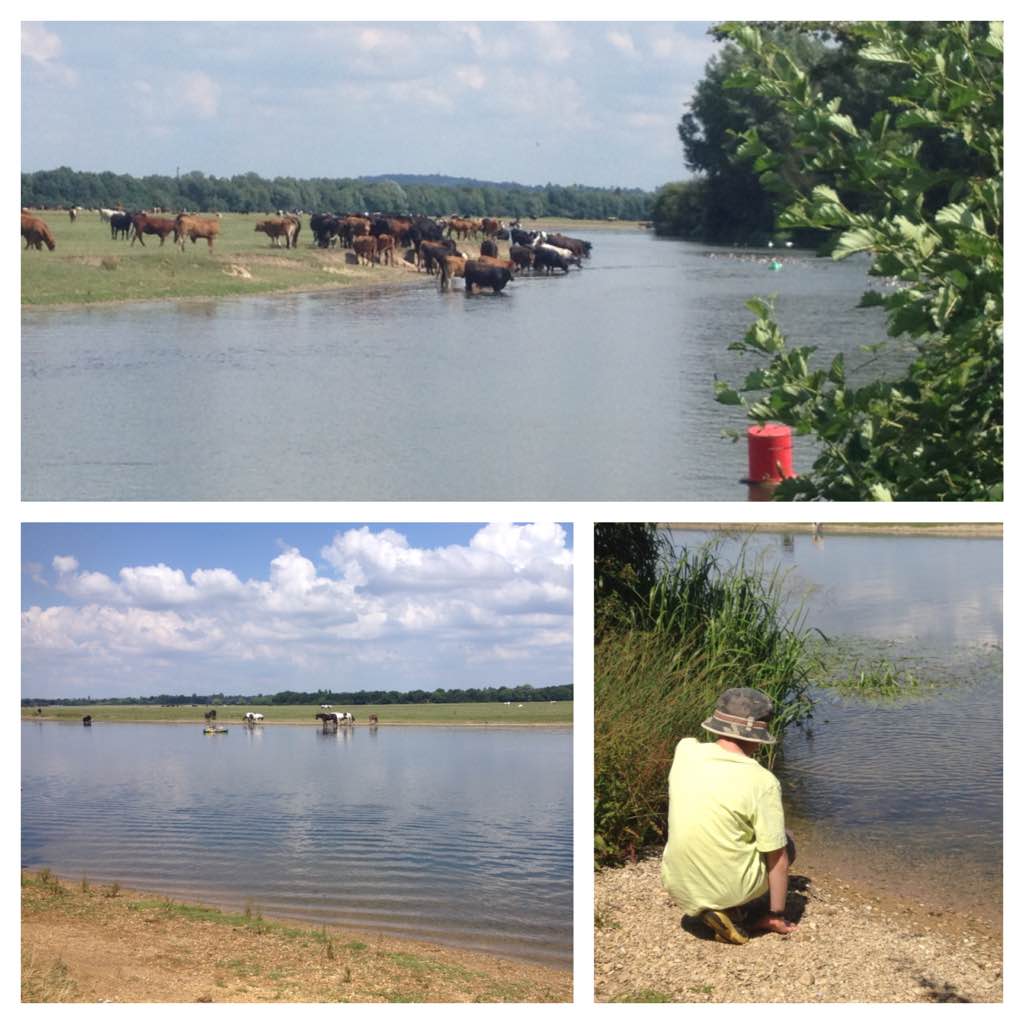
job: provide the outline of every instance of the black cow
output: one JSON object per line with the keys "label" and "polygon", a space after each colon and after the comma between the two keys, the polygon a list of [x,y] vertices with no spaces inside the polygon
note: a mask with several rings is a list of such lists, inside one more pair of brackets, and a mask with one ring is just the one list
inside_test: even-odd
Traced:
{"label": "black cow", "polygon": [[568,260],[560,254],[549,248],[539,247],[533,250],[533,265],[535,269],[544,269],[545,273],[549,274],[557,268],[569,273],[570,265]]}
{"label": "black cow", "polygon": [[589,258],[591,254],[591,243],[583,240],[557,233],[548,236],[546,240],[547,242],[560,248],[568,249],[576,256],[582,258],[584,257]]}
{"label": "black cow", "polygon": [[527,270],[532,266],[533,256],[533,250],[528,246],[514,244],[510,247],[509,254],[510,258],[520,269]]}
{"label": "black cow", "polygon": [[506,268],[482,263],[478,261],[468,260],[465,265],[465,290],[467,295],[473,292],[474,287],[490,287],[495,294],[500,293],[512,277],[511,271]]}
{"label": "black cow", "polygon": [[482,241],[480,247],[480,256],[488,256],[497,258],[498,254],[498,248],[496,242],[489,238]]}
{"label": "black cow", "polygon": [[429,274],[433,274],[437,271],[439,262],[446,256],[455,254],[457,250],[455,240],[447,239],[439,242],[429,241],[421,242],[418,253],[418,258]]}
{"label": "black cow", "polygon": [[338,236],[341,230],[341,223],[334,215],[323,213],[313,213],[310,219],[310,228],[317,246],[323,248],[329,248],[332,239]]}
{"label": "black cow", "polygon": [[123,239],[127,240],[129,236],[129,232],[132,226],[132,215],[125,212],[116,212],[110,216],[111,236],[113,241],[120,235]]}
{"label": "black cow", "polygon": [[537,232],[529,232],[516,228],[510,229],[510,238],[512,243],[519,245],[523,245],[527,246],[532,245],[537,236]]}

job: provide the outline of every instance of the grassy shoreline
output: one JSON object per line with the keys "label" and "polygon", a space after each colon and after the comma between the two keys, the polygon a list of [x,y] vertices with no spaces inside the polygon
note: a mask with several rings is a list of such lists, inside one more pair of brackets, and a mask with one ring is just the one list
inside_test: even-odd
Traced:
{"label": "grassy shoreline", "polygon": [[[963,538],[1003,538],[1003,523],[936,523],[840,523],[826,522],[819,525],[823,536],[863,534],[894,536],[943,536]],[[713,532],[795,533],[812,534],[816,525],[812,523],[720,523],[660,523],[659,527],[676,531]]]}
{"label": "grassy shoreline", "polygon": [[[369,714],[377,714],[381,728],[393,725],[538,728],[543,727],[572,727],[573,701],[511,703],[477,703],[388,705],[333,705],[333,711],[350,711],[356,718],[356,728],[367,726]],[[127,723],[204,724],[207,705],[166,707],[130,705],[82,705],[69,706],[43,706],[42,714],[37,714],[34,707],[21,707],[22,721],[59,721],[77,724],[85,714],[91,715],[94,724]],[[304,725],[319,728],[315,715],[320,709],[315,705],[218,705],[216,723],[242,728],[244,712],[250,711],[265,714],[263,726]]]}
{"label": "grassy shoreline", "polygon": [[234,913],[157,894],[58,878],[46,871],[22,872],[22,1002],[566,1002],[572,999],[572,971],[429,943],[352,930],[263,917],[256,908]]}
{"label": "grassy shoreline", "polygon": [[[162,246],[151,236],[144,247],[110,239],[110,231],[95,212],[83,212],[73,225],[61,212],[47,211],[42,215],[56,235],[57,245],[55,252],[30,250],[21,252],[21,298],[23,309],[69,309],[87,306],[109,306],[134,302],[197,301],[276,294],[297,294],[363,287],[402,287],[416,285],[436,287],[436,282],[400,258],[394,267],[354,265],[354,253],[336,249],[325,250],[314,247],[306,216],[297,249],[287,250],[270,247],[265,235],[254,232],[254,227],[265,215],[225,214],[212,253],[203,243],[186,245],[185,252],[178,252],[171,239]],[[568,221],[562,217],[523,222],[529,230],[638,230],[639,222]],[[480,239],[463,244],[466,252],[477,253]],[[503,255],[508,243],[499,243]]]}

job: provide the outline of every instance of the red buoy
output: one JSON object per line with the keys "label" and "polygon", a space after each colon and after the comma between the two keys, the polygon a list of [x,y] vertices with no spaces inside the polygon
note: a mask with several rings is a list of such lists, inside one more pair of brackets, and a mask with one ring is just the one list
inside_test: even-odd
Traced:
{"label": "red buoy", "polygon": [[777,483],[782,480],[796,475],[792,466],[792,429],[787,425],[769,422],[763,425],[750,426],[747,431],[748,443],[749,483]]}

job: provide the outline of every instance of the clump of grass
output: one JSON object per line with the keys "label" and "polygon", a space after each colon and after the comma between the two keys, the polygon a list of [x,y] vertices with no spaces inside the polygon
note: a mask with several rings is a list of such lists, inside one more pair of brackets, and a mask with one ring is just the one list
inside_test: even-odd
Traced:
{"label": "clump of grass", "polygon": [[118,882],[114,881],[105,888],[103,895],[108,898],[117,898],[120,892],[120,886]]}
{"label": "clump of grass", "polygon": [[113,271],[117,269],[119,265],[119,261],[117,257],[111,256],[105,256],[100,260],[100,265],[104,270]]}
{"label": "clump of grass", "polygon": [[21,1000],[26,1003],[51,1003],[72,1001],[77,994],[77,986],[70,973],[68,965],[59,957],[47,968],[37,964],[34,952],[23,952],[22,960]]}
{"label": "clump of grass", "polygon": [[91,890],[89,882],[87,876],[83,875],[81,881],[80,886],[82,894],[88,894]]}
{"label": "clump of grass", "polygon": [[[595,649],[595,851],[600,861],[615,861],[634,855],[642,847],[666,839],[667,777],[676,743],[684,736],[705,736],[700,724],[710,715],[722,690],[749,685],[769,694],[775,707],[772,730],[779,736],[787,725],[805,719],[813,708],[805,690],[818,669],[811,632],[804,626],[802,607],[789,613],[784,574],[760,561],[748,562],[745,551],[729,565],[719,559],[715,542],[691,551],[684,550],[664,567],[648,593],[638,593],[618,617],[621,626],[605,631]],[[768,746],[760,753],[770,766],[776,750]]]}
{"label": "clump of grass", "polygon": [[642,989],[635,992],[621,994],[613,998],[611,1002],[618,1003],[667,1003],[672,1002],[671,997],[659,991],[651,989]]}

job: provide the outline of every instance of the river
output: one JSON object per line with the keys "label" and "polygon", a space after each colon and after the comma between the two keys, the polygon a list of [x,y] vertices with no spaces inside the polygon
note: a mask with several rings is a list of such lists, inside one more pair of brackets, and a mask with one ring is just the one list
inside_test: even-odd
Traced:
{"label": "river", "polygon": [[240,910],[248,903],[264,914],[436,942],[563,967],[572,965],[572,735],[569,729],[489,729],[397,726],[345,729],[323,734],[316,726],[231,727],[226,735],[204,736],[199,725],[97,723],[91,726],[28,722],[22,726],[22,863],[77,880],[80,876]]}
{"label": "river", "polygon": [[[883,337],[880,312],[854,308],[868,281],[864,261],[838,263],[786,251],[780,272],[770,270],[768,256],[655,238],[641,231],[587,229],[594,257],[565,277],[516,279],[502,295],[439,294],[434,283],[218,301],[163,302],[22,312],[22,497],[37,500],[744,500],[745,451],[721,438],[721,429],[743,427],[742,415],[713,401],[714,377],[740,383],[751,365],[726,349],[752,322],[744,303],[752,296],[777,293],[779,318],[793,344],[818,343],[825,359]],[[811,461],[811,447],[801,442],[795,449],[797,470]]]}
{"label": "river", "polygon": [[[817,708],[807,729],[788,728],[779,769],[789,825],[828,850],[841,875],[899,895],[989,910],[996,915],[1001,908],[1003,818],[1002,543],[1000,539],[914,536],[830,535],[827,524],[819,541],[808,534],[754,534],[748,541],[748,557],[755,553],[788,571],[786,584],[793,606],[803,601],[807,624],[864,652],[865,664],[881,656],[910,667],[916,676],[944,681],[934,693],[893,703],[842,697],[827,689],[812,689]],[[676,546],[707,540],[707,535],[674,530]],[[734,559],[741,537],[724,542],[723,558]]]}

